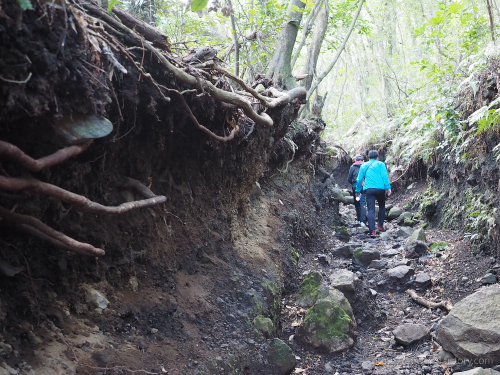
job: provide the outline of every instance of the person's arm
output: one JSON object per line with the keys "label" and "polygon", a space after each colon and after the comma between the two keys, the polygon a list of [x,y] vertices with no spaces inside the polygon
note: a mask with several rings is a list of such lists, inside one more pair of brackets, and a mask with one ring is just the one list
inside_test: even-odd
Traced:
{"label": "person's arm", "polygon": [[382,173],[382,177],[384,184],[384,186],[388,194],[388,196],[390,196],[392,192],[390,182],[388,176],[387,168],[385,164],[383,164]]}

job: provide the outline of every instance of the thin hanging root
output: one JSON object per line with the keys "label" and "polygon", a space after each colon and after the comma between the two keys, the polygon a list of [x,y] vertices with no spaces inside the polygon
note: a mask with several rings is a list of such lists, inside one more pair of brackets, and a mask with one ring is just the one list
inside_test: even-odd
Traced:
{"label": "thin hanging root", "polygon": [[21,225],[26,225],[34,228],[45,235],[68,246],[71,251],[87,254],[91,256],[101,256],[105,255],[105,251],[99,248],[96,248],[89,244],[80,242],[61,233],[48,226],[37,219],[33,217],[25,215],[14,213],[3,207],[0,207],[0,217],[6,221]]}
{"label": "thin hanging root", "polygon": [[124,203],[118,206],[105,206],[92,201],[85,197],[68,191],[57,186],[40,181],[33,178],[15,178],[0,176],[0,189],[17,191],[26,189],[42,193],[50,196],[72,205],[79,211],[105,215],[114,215],[121,214],[133,209],[147,207],[166,202],[166,196],[158,196],[138,201]]}
{"label": "thin hanging root", "polygon": [[70,146],[59,150],[53,154],[37,159],[33,159],[16,146],[4,141],[0,141],[0,156],[5,156],[13,160],[30,171],[37,172],[43,169],[60,163],[70,158],[79,154],[89,147],[93,140],[91,140],[79,145]]}
{"label": "thin hanging root", "polygon": [[227,142],[232,140],[239,129],[239,125],[236,125],[228,136],[223,137],[215,134],[207,128],[199,123],[198,121],[187,104],[182,94],[176,90],[172,89],[166,89],[170,92],[174,92],[178,96],[180,100],[182,105],[188,114],[188,115],[192,120],[195,124],[195,126],[208,135],[213,139],[217,141],[223,142]]}
{"label": "thin hanging root", "polygon": [[453,306],[451,302],[452,301],[442,301],[438,303],[430,301],[418,295],[414,290],[410,289],[405,292],[412,298],[412,300],[416,303],[428,308],[443,308],[447,310],[448,312],[452,310]]}

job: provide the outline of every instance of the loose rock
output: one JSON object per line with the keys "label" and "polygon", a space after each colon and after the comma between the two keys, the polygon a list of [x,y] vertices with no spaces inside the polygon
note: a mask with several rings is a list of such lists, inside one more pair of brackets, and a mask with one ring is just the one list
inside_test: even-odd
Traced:
{"label": "loose rock", "polygon": [[427,242],[426,237],[425,232],[423,228],[421,228],[416,230],[415,230],[408,239],[408,242],[417,241]]}
{"label": "loose rock", "polygon": [[414,273],[414,269],[409,267],[410,266],[403,265],[399,265],[401,266],[398,266],[388,270],[387,273],[390,279],[395,282],[402,284],[408,282],[411,277]]}
{"label": "loose rock", "polygon": [[397,343],[404,346],[408,346],[413,344],[419,341],[426,339],[430,336],[430,329],[423,325],[419,324],[406,323],[398,326],[393,332],[395,339]]}
{"label": "loose rock", "polygon": [[380,259],[380,254],[378,250],[370,249],[358,249],[354,252],[353,257],[353,262],[358,265],[362,267],[368,267],[372,260]]}
{"label": "loose rock", "polygon": [[331,285],[335,288],[342,292],[355,292],[355,282],[356,278],[354,273],[348,270],[343,269],[334,272],[329,278]]}
{"label": "loose rock", "polygon": [[268,359],[270,368],[273,374],[286,375],[290,374],[296,366],[296,359],[294,354],[292,350],[288,345],[278,338],[274,338],[270,344],[269,351],[269,355]]}
{"label": "loose rock", "polygon": [[415,241],[408,241],[406,245],[405,246],[406,257],[410,259],[413,259],[418,258],[423,255],[427,254],[429,248],[426,243],[422,241],[417,240]]}
{"label": "loose rock", "polygon": [[388,216],[388,220],[390,221],[395,219],[399,217],[403,212],[403,211],[401,208],[397,207],[392,207],[389,211]]}

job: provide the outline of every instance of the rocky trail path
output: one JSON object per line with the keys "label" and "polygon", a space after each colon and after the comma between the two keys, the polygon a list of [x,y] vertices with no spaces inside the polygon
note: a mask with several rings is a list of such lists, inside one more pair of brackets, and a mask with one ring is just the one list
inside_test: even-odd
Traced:
{"label": "rocky trail path", "polygon": [[[485,285],[497,283],[496,272],[500,267],[495,258],[473,255],[464,234],[437,230],[424,230],[418,220],[414,220],[413,214],[393,207],[388,216],[392,220],[385,223],[386,232],[379,233],[376,239],[368,238],[366,229],[356,225],[354,205],[344,205],[339,209],[349,234],[345,233],[341,241],[333,228],[322,253],[307,254],[298,262],[304,278],[301,291],[295,295],[288,296],[283,302],[281,339],[289,343],[298,360],[294,373],[311,374],[405,374],[409,375],[434,374],[450,374],[468,370],[478,366],[489,367],[476,358],[469,363],[444,350],[435,339],[437,325],[449,314],[445,307],[429,308],[417,303],[406,292],[412,290],[429,302],[438,303],[442,301],[454,304],[478,290],[483,290]],[[305,324],[312,319],[309,312],[313,303],[305,294],[305,289],[310,291],[311,285],[305,285],[313,279],[320,282],[319,294],[325,294],[322,288],[332,295],[332,288],[344,293],[352,307],[358,329],[353,337],[354,345],[339,354],[332,354],[315,330],[320,331],[321,323]],[[465,306],[465,310],[476,308],[477,301],[469,301],[469,306]],[[492,308],[499,314],[498,306]],[[405,226],[405,221],[414,227]],[[343,344],[336,343],[340,349]]]}

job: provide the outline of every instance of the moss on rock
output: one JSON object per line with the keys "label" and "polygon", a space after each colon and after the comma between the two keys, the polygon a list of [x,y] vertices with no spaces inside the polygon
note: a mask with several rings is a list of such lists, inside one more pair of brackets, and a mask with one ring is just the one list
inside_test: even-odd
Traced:
{"label": "moss on rock", "polygon": [[306,307],[311,307],[315,303],[317,296],[318,291],[322,280],[322,276],[317,272],[310,272],[304,279],[301,286],[297,303],[299,306]]}

